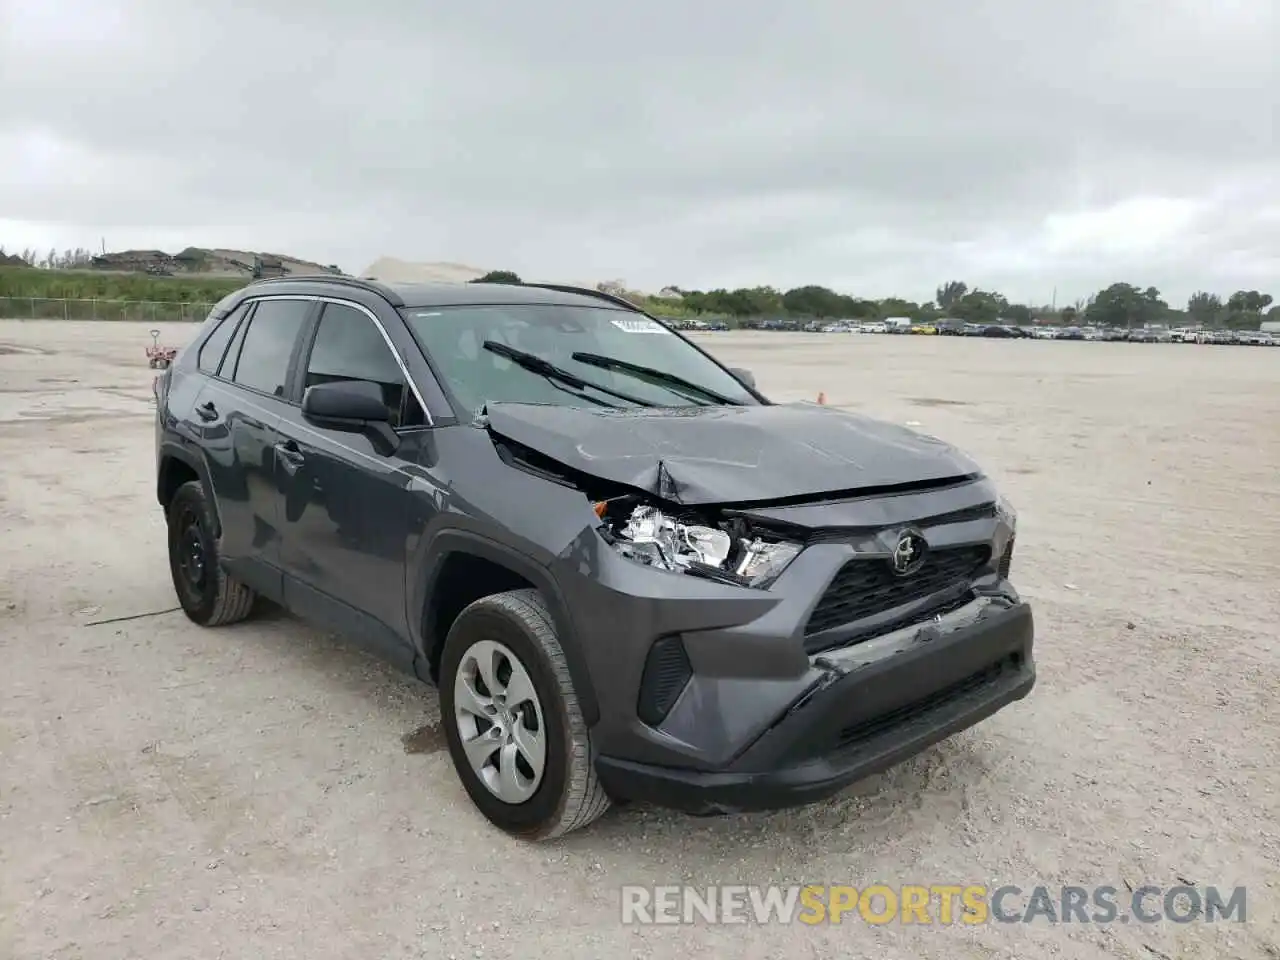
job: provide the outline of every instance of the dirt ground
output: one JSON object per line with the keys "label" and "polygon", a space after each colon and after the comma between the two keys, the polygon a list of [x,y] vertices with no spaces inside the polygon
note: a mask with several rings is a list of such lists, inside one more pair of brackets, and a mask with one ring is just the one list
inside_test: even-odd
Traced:
{"label": "dirt ground", "polygon": [[[768,815],[699,820],[648,808],[626,808],[552,846],[508,841],[473,811],[435,737],[402,739],[437,719],[435,694],[315,628],[282,616],[202,631],[175,611],[153,478],[153,420],[145,329],[132,325],[1,322],[0,327],[0,957],[175,960],[270,958],[669,958],[673,957],[1084,958],[1280,958],[1280,681],[1280,351],[1247,348],[835,335],[723,334],[703,338],[728,363],[750,367],[775,399],[816,398],[911,424],[962,446],[990,468],[1021,513],[1014,579],[1036,608],[1040,681],[1031,698],[824,805]],[[1248,924],[901,926],[622,926],[622,884],[818,882],[864,884],[906,884],[1248,885]],[[193,328],[168,327],[163,339],[181,344]]]}

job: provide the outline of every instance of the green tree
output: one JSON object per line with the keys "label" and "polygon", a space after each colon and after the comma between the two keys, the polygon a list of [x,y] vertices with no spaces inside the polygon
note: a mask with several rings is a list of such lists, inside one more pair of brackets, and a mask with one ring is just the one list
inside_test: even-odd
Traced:
{"label": "green tree", "polygon": [[944,318],[945,314],[934,302],[929,302],[920,306],[917,313],[917,319],[922,322],[931,323]]}
{"label": "green tree", "polygon": [[1258,291],[1238,291],[1230,296],[1227,302],[1228,311],[1246,311],[1260,313],[1273,302],[1273,297],[1268,294],[1263,294]]}
{"label": "green tree", "polygon": [[1074,306],[1065,306],[1060,313],[1060,320],[1063,325],[1070,326],[1075,325],[1077,321],[1079,312]]}
{"label": "green tree", "polygon": [[1196,324],[1207,327],[1216,325],[1222,315],[1223,305],[1220,297],[1212,293],[1197,291],[1189,298],[1186,311]]}
{"label": "green tree", "polygon": [[1262,319],[1263,312],[1273,301],[1272,296],[1255,290],[1249,291],[1240,290],[1234,293],[1227,299],[1225,325],[1232,329],[1257,329]]}
{"label": "green tree", "polygon": [[523,280],[514,272],[502,270],[491,271],[476,279],[469,282],[476,283],[521,284]]}
{"label": "green tree", "polygon": [[878,305],[880,318],[905,317],[915,320],[919,318],[921,308],[919,304],[899,298],[892,297],[881,300]]}
{"label": "green tree", "polygon": [[967,284],[960,281],[949,281],[936,289],[935,302],[942,312],[950,312],[958,301],[968,292]]}
{"label": "green tree", "polygon": [[[683,304],[697,313],[718,316],[734,315],[742,316],[765,312],[770,299],[766,294],[757,298],[752,296],[752,292],[744,289],[731,291],[723,288],[718,288],[710,291],[689,291],[684,294]],[[763,309],[758,311],[753,308],[758,305]],[[777,306],[776,311],[781,313],[781,308]]]}
{"label": "green tree", "polygon": [[1023,304],[1011,304],[1002,312],[1002,318],[1012,324],[1019,325],[1026,325],[1031,323],[1033,318],[1031,308]]}
{"label": "green tree", "polygon": [[982,324],[993,324],[1008,310],[1009,305],[1005,297],[998,293],[976,289],[963,295],[953,304],[951,312],[954,317],[969,323]]}
{"label": "green tree", "polygon": [[770,287],[765,286],[752,288],[740,288],[730,291],[717,291],[719,311],[737,316],[759,316],[780,314],[784,312],[782,292]]}
{"label": "green tree", "polygon": [[801,316],[811,316],[821,318],[844,317],[851,306],[852,302],[850,298],[844,297],[825,287],[813,285],[790,289],[783,295],[782,302],[787,312]]}
{"label": "green tree", "polygon": [[1113,327],[1140,328],[1147,324],[1156,322],[1164,318],[1169,307],[1160,297],[1159,291],[1152,286],[1143,290],[1126,283],[1115,283],[1096,294],[1085,313],[1086,319],[1092,325]]}

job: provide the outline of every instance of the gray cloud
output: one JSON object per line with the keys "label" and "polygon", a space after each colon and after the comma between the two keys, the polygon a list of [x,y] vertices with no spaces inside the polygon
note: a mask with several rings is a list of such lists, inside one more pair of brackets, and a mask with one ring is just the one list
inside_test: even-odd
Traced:
{"label": "gray cloud", "polygon": [[0,2],[0,150],[11,161],[0,174],[0,241],[85,244],[103,235],[148,245],[225,244],[277,249],[357,269],[381,255],[461,261],[574,280],[621,276],[639,286],[825,283],[860,295],[930,297],[935,284],[955,276],[1026,300],[1073,299],[1116,279],[1159,286],[1176,301],[1198,288],[1266,287],[1275,282],[1280,255],[1280,76],[1274,51],[1280,32],[1274,1],[1094,0],[1046,7],[1009,0],[909,0],[892,6],[811,1],[797,7],[661,0],[617,9],[575,0],[528,4],[234,2],[183,11],[155,0]]}

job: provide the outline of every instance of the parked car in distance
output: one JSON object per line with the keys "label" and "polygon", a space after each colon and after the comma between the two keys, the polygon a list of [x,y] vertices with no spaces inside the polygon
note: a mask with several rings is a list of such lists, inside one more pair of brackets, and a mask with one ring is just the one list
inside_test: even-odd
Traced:
{"label": "parked car in distance", "polygon": [[1033,612],[1010,582],[1017,516],[976,462],[941,440],[833,407],[768,401],[747,371],[732,369],[625,300],[587,289],[533,284],[397,285],[326,276],[258,281],[223,299],[156,383],[156,496],[166,520],[171,581],[187,618],[209,628],[247,618],[261,596],[376,653],[440,690],[440,721],[455,772],[480,813],[512,835],[544,840],[587,825],[616,800],[639,800],[700,814],[781,808],[819,800],[989,716],[1030,693],[1035,681]]}
{"label": "parked car in distance", "polygon": [[1241,331],[1237,336],[1238,342],[1245,345],[1266,346],[1274,345],[1276,342],[1271,333],[1263,331]]}
{"label": "parked car in distance", "polygon": [[1217,329],[1203,330],[1199,333],[1197,340],[1201,344],[1224,345],[1229,345],[1238,343],[1240,338],[1232,331]]}

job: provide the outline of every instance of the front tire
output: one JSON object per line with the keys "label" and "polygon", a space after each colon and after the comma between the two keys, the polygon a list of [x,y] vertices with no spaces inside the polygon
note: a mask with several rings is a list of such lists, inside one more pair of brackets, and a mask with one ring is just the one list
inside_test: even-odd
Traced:
{"label": "front tire", "polygon": [[442,720],[453,764],[469,796],[485,817],[507,833],[531,840],[550,840],[591,823],[606,811],[611,803],[597,779],[590,737],[548,609],[537,590],[524,589],[482,598],[465,608],[451,627],[442,653],[439,684]]}
{"label": "front tire", "polygon": [[227,574],[221,566],[213,516],[202,486],[198,481],[188,481],[176,491],[167,510],[169,559],[173,582],[181,607],[189,619],[202,626],[216,626],[234,623],[247,617],[256,598],[254,591]]}

